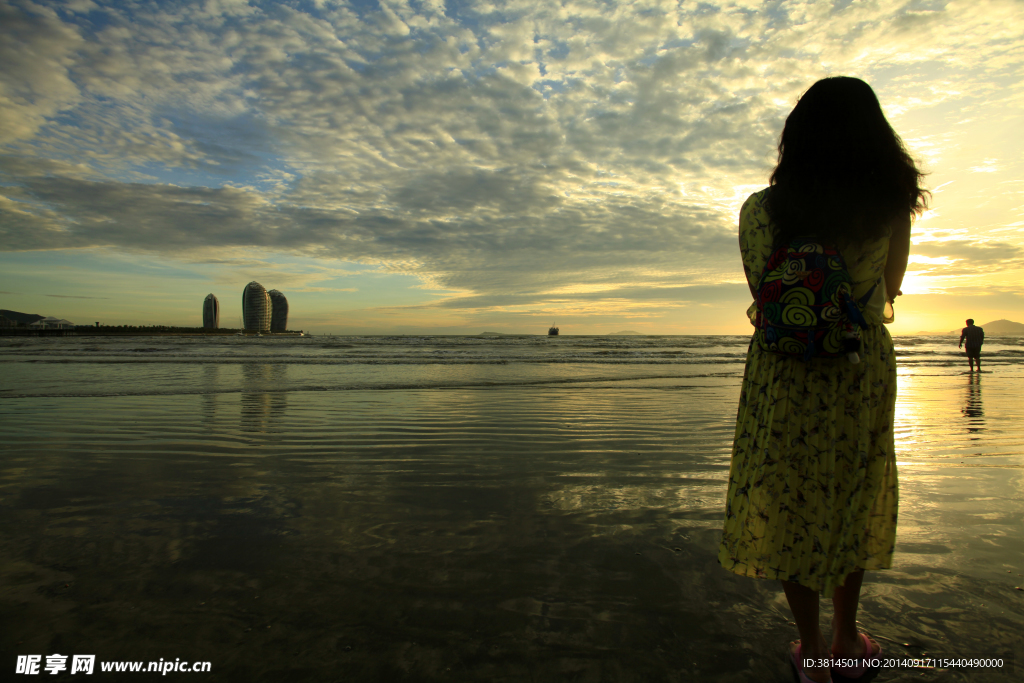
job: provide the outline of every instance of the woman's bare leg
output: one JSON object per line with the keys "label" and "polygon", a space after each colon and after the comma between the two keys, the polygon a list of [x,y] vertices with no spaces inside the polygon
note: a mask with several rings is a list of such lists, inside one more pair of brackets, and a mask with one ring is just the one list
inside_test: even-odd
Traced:
{"label": "woman's bare leg", "polygon": [[839,655],[855,656],[860,654],[863,647],[860,641],[856,620],[860,594],[863,578],[863,571],[856,571],[847,576],[843,585],[836,588],[833,597],[833,604],[834,612],[832,642],[832,653]]}
{"label": "woman's bare leg", "polygon": [[836,588],[833,597],[834,616],[831,652],[836,656],[855,657],[872,654],[865,651],[864,645],[859,633],[856,622],[859,600],[864,574],[863,569],[848,574],[843,585]]}
{"label": "woman's bare leg", "polygon": [[[819,592],[795,583],[783,581],[782,584],[791,610],[798,627],[802,647],[800,659],[823,659],[830,656],[828,648],[820,629],[819,618]],[[809,679],[823,683],[830,680],[829,667],[807,667],[802,670]]]}

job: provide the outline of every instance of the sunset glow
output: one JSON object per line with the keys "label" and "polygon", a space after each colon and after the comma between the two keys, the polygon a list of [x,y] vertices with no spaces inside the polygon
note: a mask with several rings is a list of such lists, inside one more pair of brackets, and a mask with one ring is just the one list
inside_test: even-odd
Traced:
{"label": "sunset glow", "polygon": [[1024,277],[1024,143],[1018,129],[1024,114],[1024,17],[1017,2],[877,2],[551,3],[528,0],[488,3],[376,1],[127,3],[1,0],[4,68],[0,74],[0,307],[88,323],[198,325],[204,296],[217,293],[225,322],[238,318],[243,285],[255,279],[288,295],[292,327],[339,333],[544,332],[554,316],[567,334],[609,333],[625,328],[656,334],[748,333],[746,290],[736,242],[736,213],[748,194],[766,186],[783,121],[804,89],[825,75],[860,76],[874,87],[891,122],[926,172],[933,206],[915,223],[912,256],[893,333],[947,332],[964,318],[1021,320]]}

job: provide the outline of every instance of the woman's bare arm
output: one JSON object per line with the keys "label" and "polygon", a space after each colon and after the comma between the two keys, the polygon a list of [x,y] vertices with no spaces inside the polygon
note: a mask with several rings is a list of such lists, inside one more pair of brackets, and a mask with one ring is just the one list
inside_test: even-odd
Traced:
{"label": "woman's bare arm", "polygon": [[739,230],[738,230],[740,250],[744,261],[744,271],[748,286],[752,296],[755,301],[757,300],[757,292],[752,283],[751,282],[749,270],[746,261],[746,256],[743,232],[743,222],[742,209],[739,221]]}
{"label": "woman's bare arm", "polygon": [[885,266],[884,273],[887,294],[890,300],[901,294],[900,289],[906,272],[910,250],[911,222],[910,216],[908,215],[894,223],[889,244],[887,261]]}

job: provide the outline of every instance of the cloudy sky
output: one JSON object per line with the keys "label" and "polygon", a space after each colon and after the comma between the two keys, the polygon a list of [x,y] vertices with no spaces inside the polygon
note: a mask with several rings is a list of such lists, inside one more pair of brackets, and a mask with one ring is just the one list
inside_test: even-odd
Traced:
{"label": "cloudy sky", "polygon": [[567,333],[747,333],[747,299],[736,239],[737,210],[748,193],[766,186],[783,120],[806,87],[825,75],[852,75],[872,83],[891,121],[926,170],[934,208],[915,224],[911,267],[892,331],[951,330],[965,318],[1024,320],[1024,78],[1024,4],[1020,0],[763,2],[365,0],[36,2],[0,1],[0,308],[64,317],[78,323],[200,325],[202,299],[212,291],[221,301],[223,326],[237,326],[244,284],[254,279],[289,296],[292,328],[337,333],[544,331],[553,320]]}

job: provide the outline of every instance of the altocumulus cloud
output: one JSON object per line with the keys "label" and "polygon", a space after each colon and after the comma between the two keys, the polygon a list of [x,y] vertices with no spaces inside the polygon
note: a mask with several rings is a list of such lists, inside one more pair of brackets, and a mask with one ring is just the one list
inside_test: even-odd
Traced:
{"label": "altocumulus cloud", "polygon": [[[879,90],[894,112],[952,101],[968,114],[1007,92],[1006,76],[1020,65],[1020,46],[1005,34],[1021,24],[1012,1],[975,4],[819,2],[623,3],[563,2],[253,2],[218,0],[145,4],[0,0],[0,237],[4,250],[109,247],[195,259],[215,248],[250,248],[369,263],[419,276],[427,287],[458,292],[445,308],[518,308],[549,300],[614,301],[620,310],[645,302],[715,301],[714,284],[741,280],[735,257],[735,212],[746,193],[763,185],[782,120],[803,88],[826,73],[890,74]],[[969,96],[945,86],[960,73],[974,79]],[[985,246],[964,242],[966,256],[989,259]]]}

